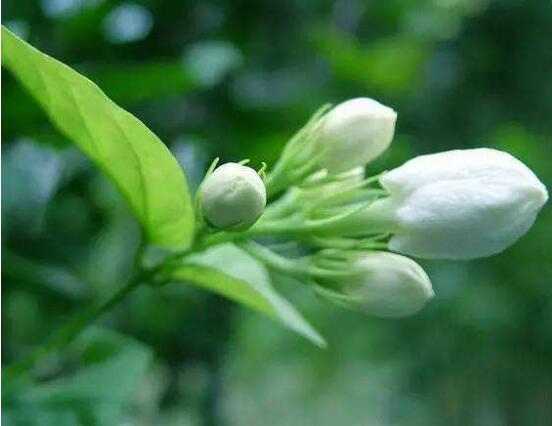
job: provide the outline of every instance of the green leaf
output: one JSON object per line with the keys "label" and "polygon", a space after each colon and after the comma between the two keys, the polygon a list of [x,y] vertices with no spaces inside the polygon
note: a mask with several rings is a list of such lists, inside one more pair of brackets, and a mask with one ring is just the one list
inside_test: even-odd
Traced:
{"label": "green leaf", "polygon": [[326,347],[326,342],[320,335],[301,315],[292,305],[275,291],[271,284],[269,276],[263,265],[232,244],[224,244],[210,249],[199,255],[192,256],[186,259],[186,263],[172,272],[171,279],[185,281],[226,297],[281,322],[289,328],[321,347]]}
{"label": "green leaf", "polygon": [[[145,62],[127,64],[104,64],[84,65],[79,67],[80,71],[88,75],[91,80],[96,82],[111,99],[121,105],[129,106],[151,101],[173,97],[181,97],[195,88],[197,84],[191,75],[183,66],[180,60]],[[3,112],[4,125],[3,132],[9,139],[20,135],[21,129],[25,129],[25,134],[29,136],[44,132],[43,123],[44,115],[40,108],[26,92],[19,86],[3,83],[4,99],[10,99],[10,108]],[[58,142],[66,140],[58,137]]]}
{"label": "green leaf", "polygon": [[124,336],[110,331],[98,329],[91,329],[72,345],[72,349],[80,354],[80,367],[74,374],[42,383],[26,383],[24,388],[14,387],[3,392],[3,419],[6,424],[38,426],[47,425],[121,425],[121,417],[136,394],[136,390],[152,359],[152,354],[149,348],[142,344]]}
{"label": "green leaf", "polygon": [[[2,62],[28,90],[41,106],[57,128],[71,140],[112,179],[129,203],[134,213],[146,231],[151,243],[166,247],[190,245],[193,232],[194,217],[192,204],[185,177],[178,163],[164,144],[138,119],[115,104],[92,82],[66,65],[42,53],[16,36],[2,26]],[[8,100],[5,108],[10,108]]]}

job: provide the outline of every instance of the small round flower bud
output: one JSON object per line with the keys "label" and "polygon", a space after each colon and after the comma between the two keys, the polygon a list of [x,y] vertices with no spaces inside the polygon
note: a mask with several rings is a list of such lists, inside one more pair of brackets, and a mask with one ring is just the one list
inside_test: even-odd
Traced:
{"label": "small round flower bud", "polygon": [[254,224],[261,215],[266,205],[267,197],[264,183],[255,170],[249,167],[236,163],[227,163],[214,170],[212,174],[206,178],[200,188],[199,199],[202,216],[209,225],[215,228],[225,230],[245,230]]}
{"label": "small round flower bud", "polygon": [[397,115],[394,110],[370,98],[356,98],[344,102],[333,108],[324,119],[320,135],[320,147],[323,153],[320,165],[325,168],[331,173],[340,173],[366,164],[373,160],[385,151],[393,139]]}
{"label": "small round flower bud", "polygon": [[420,310],[434,295],[430,280],[422,268],[414,261],[406,257],[391,253],[383,252],[366,252],[358,255],[352,266],[352,272],[359,272],[347,279],[339,280],[337,289],[334,284],[329,287],[316,286],[316,292],[322,297],[343,307],[379,317],[403,317],[411,315]]}
{"label": "small round flower bud", "polygon": [[[376,217],[387,217],[391,221],[394,234],[389,243],[390,250],[422,258],[467,259],[487,256],[498,253],[512,244],[527,232],[535,221],[538,212],[548,199],[547,190],[531,170],[510,154],[492,149],[457,150],[417,157],[384,175],[380,180],[383,187],[389,191],[390,197],[375,203],[368,211]],[[368,213],[366,221],[370,221]]]}

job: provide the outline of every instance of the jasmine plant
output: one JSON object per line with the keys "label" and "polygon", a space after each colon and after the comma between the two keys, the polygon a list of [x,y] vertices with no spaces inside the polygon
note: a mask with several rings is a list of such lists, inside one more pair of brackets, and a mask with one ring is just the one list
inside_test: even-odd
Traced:
{"label": "jasmine plant", "polygon": [[[144,240],[136,259],[136,270],[128,282],[72,320],[41,347],[6,370],[13,378],[27,372],[44,356],[67,345],[77,334],[141,285],[164,286],[180,280],[223,295],[279,321],[322,347],[325,339],[272,287],[266,270],[276,270],[311,288],[313,295],[339,306],[376,316],[403,317],[416,313],[434,296],[431,281],[420,265],[408,257],[439,259],[471,259],[499,253],[525,234],[548,199],[547,190],[531,170],[510,154],[486,148],[452,151],[417,157],[395,169],[372,176],[364,175],[364,167],[388,148],[395,132],[397,112],[372,99],[364,97],[322,107],[286,144],[277,163],[255,170],[243,162],[218,165],[215,160],[200,186],[194,202],[183,171],[167,148],[142,122],[113,103],[95,84],[65,65],[40,52],[2,27],[2,62],[38,102],[53,123],[107,175],[124,196],[144,231]],[[258,237],[268,237],[275,245],[260,244]],[[295,251],[280,249],[291,243]]]}

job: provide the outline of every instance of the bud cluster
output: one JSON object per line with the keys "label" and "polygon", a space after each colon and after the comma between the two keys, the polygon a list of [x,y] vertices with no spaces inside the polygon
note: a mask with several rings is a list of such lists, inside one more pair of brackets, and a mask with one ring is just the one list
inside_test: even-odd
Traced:
{"label": "bud cluster", "polygon": [[367,178],[363,167],[387,150],[393,138],[397,116],[394,110],[370,98],[356,98],[333,107],[323,107],[287,144],[279,160],[263,181],[257,172],[241,164],[231,163],[223,165],[207,176],[199,191],[199,203],[204,221],[213,228],[228,231],[241,231],[240,239],[264,235],[286,239],[300,246],[308,254],[300,258],[287,257],[261,246],[252,247],[251,242],[243,243],[244,248],[270,266],[310,284],[318,296],[341,306],[376,316],[401,317],[415,313],[434,295],[428,275],[415,261],[404,256],[434,259],[471,259],[500,253],[529,230],[548,197],[546,188],[529,168],[508,153],[486,148],[450,151],[416,157],[395,169]]}

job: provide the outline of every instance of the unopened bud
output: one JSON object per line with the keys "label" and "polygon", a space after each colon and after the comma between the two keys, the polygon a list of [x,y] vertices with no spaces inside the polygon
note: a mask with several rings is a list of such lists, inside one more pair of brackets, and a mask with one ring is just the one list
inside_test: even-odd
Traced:
{"label": "unopened bud", "polygon": [[267,198],[265,186],[262,180],[254,169],[237,163],[227,163],[214,170],[212,174],[206,178],[200,188],[199,199],[202,216],[209,225],[215,228],[225,230],[245,230],[254,224],[261,215],[266,205]]}
{"label": "unopened bud", "polygon": [[389,246],[393,251],[424,258],[466,259],[487,256],[500,252],[512,244],[527,232],[534,222],[538,212],[548,199],[547,190],[531,170],[510,154],[492,149],[457,150],[417,157],[383,176],[379,181],[391,193],[389,198],[380,202],[380,207],[387,210],[396,223],[395,235],[391,238]]}
{"label": "unopened bud", "polygon": [[320,165],[325,168],[331,173],[340,173],[366,164],[373,160],[385,151],[391,142],[394,134],[397,113],[392,109],[370,98],[356,98],[344,102],[333,108],[325,117],[320,136],[320,148],[323,153]]}
{"label": "unopened bud", "polygon": [[488,256],[501,252],[520,238],[531,228],[541,208],[548,200],[547,189],[529,168],[508,153],[486,148],[450,151],[417,157],[383,175],[379,180],[389,196],[375,201],[368,207],[353,214],[323,230],[326,234],[354,236],[380,232],[392,234],[388,244],[390,250],[411,256],[432,259],[470,259]]}
{"label": "unopened bud", "polygon": [[324,298],[348,309],[360,311],[367,314],[382,317],[403,317],[411,315],[420,310],[434,295],[430,279],[422,268],[415,261],[403,256],[386,252],[367,252],[359,254],[351,269],[353,273],[351,277],[338,280],[329,285],[316,287],[317,293]]}

